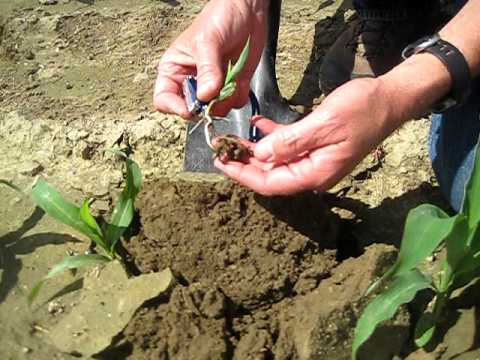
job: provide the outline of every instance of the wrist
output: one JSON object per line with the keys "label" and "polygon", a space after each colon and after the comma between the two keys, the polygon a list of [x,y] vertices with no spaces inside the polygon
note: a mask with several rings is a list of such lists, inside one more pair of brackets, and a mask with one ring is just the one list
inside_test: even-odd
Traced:
{"label": "wrist", "polygon": [[437,58],[433,55],[428,53],[420,53],[409,58],[378,79],[382,82],[384,96],[387,100],[389,116],[398,128],[402,123],[411,119],[420,117],[429,112],[433,104],[448,93],[452,83],[451,77],[449,72],[445,65]]}

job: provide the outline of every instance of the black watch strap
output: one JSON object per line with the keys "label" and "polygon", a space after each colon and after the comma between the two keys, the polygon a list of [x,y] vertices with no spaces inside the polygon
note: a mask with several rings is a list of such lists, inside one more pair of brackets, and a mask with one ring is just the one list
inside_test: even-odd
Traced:
{"label": "black watch strap", "polygon": [[427,52],[437,57],[445,65],[451,76],[452,80],[451,90],[447,97],[435,105],[432,110],[435,112],[442,112],[450,108],[464,104],[471,92],[471,84],[472,80],[468,64],[464,56],[455,46],[448,42],[441,39],[438,34],[432,36],[422,38],[406,47],[402,53],[402,55],[405,59],[414,54],[422,52]]}

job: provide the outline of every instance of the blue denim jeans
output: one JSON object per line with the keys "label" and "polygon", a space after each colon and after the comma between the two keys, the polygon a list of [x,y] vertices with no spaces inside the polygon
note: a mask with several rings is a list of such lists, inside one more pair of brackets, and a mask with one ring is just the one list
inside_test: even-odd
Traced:
{"label": "blue denim jeans", "polygon": [[466,104],[456,109],[449,110],[442,114],[433,114],[430,133],[429,150],[433,168],[439,183],[441,191],[450,203],[455,211],[459,211],[463,203],[465,186],[470,177],[473,168],[480,132],[480,78],[474,82],[473,91]]}

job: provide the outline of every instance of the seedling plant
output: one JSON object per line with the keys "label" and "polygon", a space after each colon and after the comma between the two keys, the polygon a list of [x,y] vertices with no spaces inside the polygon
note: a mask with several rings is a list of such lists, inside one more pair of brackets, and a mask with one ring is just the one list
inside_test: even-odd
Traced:
{"label": "seedling plant", "polygon": [[[442,209],[430,204],[423,204],[410,211],[407,217],[398,258],[393,266],[377,281],[372,285],[367,293],[370,293],[383,286],[383,291],[370,302],[357,322],[352,349],[352,360],[356,359],[359,348],[373,333],[378,324],[391,318],[402,304],[412,301],[418,291],[430,288],[434,293],[433,306],[422,315],[416,325],[414,336],[417,347],[424,347],[430,342],[441,319],[443,309],[454,291],[467,285],[480,276],[480,152],[477,145],[475,164],[465,190],[464,202],[460,212],[453,216],[449,216]],[[432,276],[422,273],[418,266],[442,246],[446,247],[446,258],[443,262],[440,271]]]}
{"label": "seedling plant", "polygon": [[[34,185],[31,191],[31,197],[37,206],[44,210],[46,214],[61,222],[87,237],[101,249],[101,253],[96,253],[68,256],[54,266],[42,280],[35,285],[28,297],[29,304],[37,297],[45,281],[68,269],[76,269],[87,266],[103,264],[116,259],[122,260],[117,251],[117,245],[119,240],[133,220],[135,211],[134,202],[140,190],[142,179],[141,171],[138,165],[121,151],[115,150],[107,150],[124,158],[126,166],[126,175],[125,186],[119,197],[112,213],[110,223],[102,222],[100,225],[90,211],[90,201],[86,199],[80,207],[79,207],[65,199],[53,186],[43,179],[39,178]],[[9,182],[2,180],[1,183],[21,192],[18,187]]]}
{"label": "seedling plant", "polygon": [[[250,51],[250,39],[249,37],[237,61],[232,66],[232,60],[229,61],[223,86],[218,96],[210,101],[207,105],[203,115],[203,119],[205,123],[204,132],[206,141],[209,147],[217,153],[218,147],[213,145],[212,141],[215,136],[214,126],[213,123],[216,118],[211,115],[210,113],[214,104],[222,101],[234,94],[237,86],[236,79],[243,69],[247,61]],[[236,146],[242,145],[237,141],[236,142]],[[196,127],[191,130],[194,131]]]}

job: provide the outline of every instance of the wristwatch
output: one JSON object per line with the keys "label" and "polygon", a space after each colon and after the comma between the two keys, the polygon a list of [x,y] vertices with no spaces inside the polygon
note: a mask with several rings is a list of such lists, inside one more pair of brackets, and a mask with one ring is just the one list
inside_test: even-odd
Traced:
{"label": "wristwatch", "polygon": [[465,103],[471,92],[471,86],[472,80],[468,64],[462,53],[452,44],[440,38],[437,33],[432,36],[424,37],[409,45],[402,51],[402,57],[405,59],[415,54],[423,52],[427,52],[437,57],[445,65],[451,76],[452,80],[452,86],[449,94],[438,102],[432,107],[432,111],[438,113],[460,106]]}

